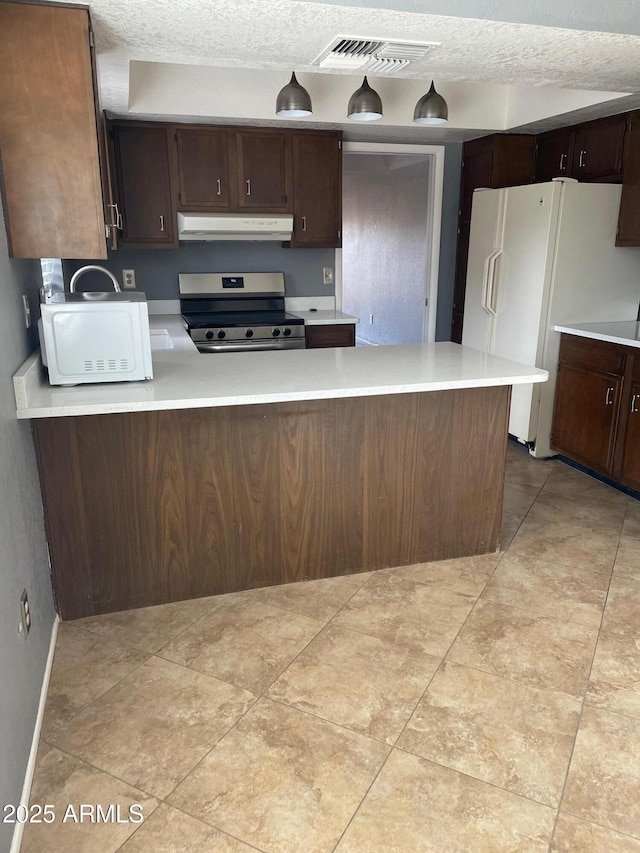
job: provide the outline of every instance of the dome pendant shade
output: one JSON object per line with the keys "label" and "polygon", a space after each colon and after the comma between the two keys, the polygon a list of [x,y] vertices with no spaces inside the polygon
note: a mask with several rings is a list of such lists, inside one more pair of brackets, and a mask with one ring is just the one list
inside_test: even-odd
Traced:
{"label": "dome pendant shade", "polygon": [[276,115],[284,117],[294,118],[307,116],[312,114],[312,106],[310,96],[306,89],[299,84],[293,72],[289,83],[282,88],[277,97],[276,106]]}
{"label": "dome pendant shade", "polygon": [[348,106],[348,118],[357,121],[372,121],[382,118],[383,112],[381,99],[377,92],[370,87],[365,75],[362,86],[351,96]]}
{"label": "dome pendant shade", "polygon": [[429,90],[418,102],[415,108],[413,121],[418,124],[427,125],[436,125],[448,122],[448,108],[446,102],[443,97],[436,92],[433,81]]}

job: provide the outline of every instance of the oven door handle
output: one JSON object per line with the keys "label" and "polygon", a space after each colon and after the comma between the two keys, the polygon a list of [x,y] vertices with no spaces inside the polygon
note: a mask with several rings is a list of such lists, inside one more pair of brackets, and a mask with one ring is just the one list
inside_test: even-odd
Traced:
{"label": "oven door handle", "polygon": [[301,349],[305,348],[305,337],[297,338],[273,339],[265,340],[217,342],[197,342],[196,346],[201,353],[238,352],[250,350],[256,351],[296,349]]}

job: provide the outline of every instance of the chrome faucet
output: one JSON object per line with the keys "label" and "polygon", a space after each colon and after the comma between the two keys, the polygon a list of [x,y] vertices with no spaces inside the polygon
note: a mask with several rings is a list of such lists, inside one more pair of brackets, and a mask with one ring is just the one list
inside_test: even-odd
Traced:
{"label": "chrome faucet", "polygon": [[82,267],[75,272],[72,277],[69,284],[69,292],[74,293],[77,280],[86,272],[91,270],[103,272],[105,274],[110,278],[113,284],[115,292],[121,292],[121,289],[115,276],[107,269],[98,265],[89,265]]}

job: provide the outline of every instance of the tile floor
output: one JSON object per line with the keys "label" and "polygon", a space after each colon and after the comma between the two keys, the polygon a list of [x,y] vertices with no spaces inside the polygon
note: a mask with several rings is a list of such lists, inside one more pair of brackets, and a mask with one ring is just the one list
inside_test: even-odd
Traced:
{"label": "tile floor", "polygon": [[[154,853],[263,851],[267,853],[450,853],[554,852],[559,853],[640,853],[640,504],[556,461],[535,461],[516,445],[509,447],[502,552],[495,555],[407,567],[95,617],[61,624],[32,795],[33,803],[54,805],[56,821],[26,826],[22,853]],[[120,822],[61,821],[67,805],[119,805]],[[140,804],[145,818],[141,824],[127,821],[131,804]]]}

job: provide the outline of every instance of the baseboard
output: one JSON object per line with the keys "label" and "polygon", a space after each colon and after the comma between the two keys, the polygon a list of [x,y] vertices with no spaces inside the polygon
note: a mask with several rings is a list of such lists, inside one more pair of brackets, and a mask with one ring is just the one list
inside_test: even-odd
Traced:
{"label": "baseboard", "polygon": [[[33,779],[38,748],[52,667],[60,618],[56,615],[52,628],[49,650],[42,685],[38,710],[33,735],[31,748],[25,774],[20,804],[28,808]],[[24,823],[16,823],[9,853],[19,853],[22,841]]]}

